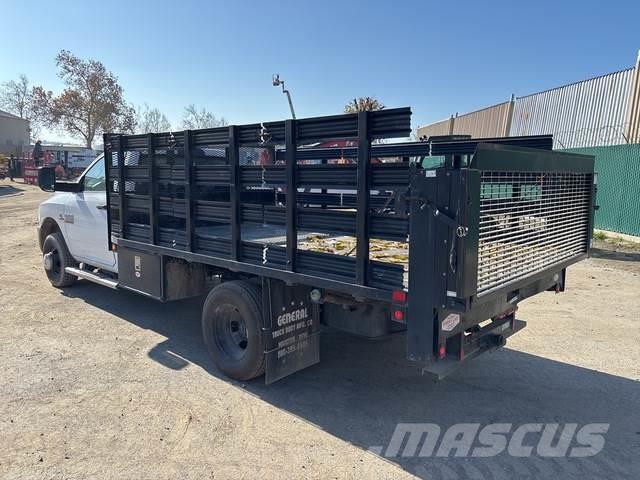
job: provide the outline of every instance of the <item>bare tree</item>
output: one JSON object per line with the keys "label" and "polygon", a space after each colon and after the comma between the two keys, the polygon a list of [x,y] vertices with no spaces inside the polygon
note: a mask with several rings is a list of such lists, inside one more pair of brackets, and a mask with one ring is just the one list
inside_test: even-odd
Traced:
{"label": "bare tree", "polygon": [[366,96],[368,97],[362,97],[354,98],[352,102],[348,103],[344,106],[344,113],[355,113],[361,111],[373,111],[385,109],[385,105],[378,100],[373,97]]}
{"label": "bare tree", "polygon": [[48,125],[61,127],[73,136],[82,139],[87,147],[91,148],[96,134],[106,131],[132,132],[135,124],[135,110],[125,102],[122,88],[119,84],[116,76],[105,68],[101,62],[92,59],[84,60],[63,49],[56,57],[56,64],[60,70],[58,74],[67,87],[57,96],[41,88],[34,89],[38,108],[45,113]]}
{"label": "bare tree", "polygon": [[9,112],[19,116],[21,118],[28,119],[31,102],[31,90],[28,78],[21,73],[17,81],[13,80],[3,83],[0,92],[0,105]]}
{"label": "bare tree", "polygon": [[13,80],[3,83],[0,87],[0,106],[9,112],[14,114],[30,122],[30,133],[32,138],[38,135],[43,122],[40,117],[41,113],[38,109],[35,103],[35,87],[31,87],[29,80],[25,74],[20,74],[17,81]]}
{"label": "bare tree", "polygon": [[197,129],[219,127],[228,125],[228,123],[224,117],[217,118],[214,114],[206,110],[205,108],[197,109],[195,105],[193,104],[185,107],[183,116],[182,125],[183,129]]}
{"label": "bare tree", "polygon": [[136,133],[153,133],[171,131],[171,124],[165,115],[156,108],[150,108],[148,104],[145,104],[139,107],[136,112],[136,125],[135,129]]}

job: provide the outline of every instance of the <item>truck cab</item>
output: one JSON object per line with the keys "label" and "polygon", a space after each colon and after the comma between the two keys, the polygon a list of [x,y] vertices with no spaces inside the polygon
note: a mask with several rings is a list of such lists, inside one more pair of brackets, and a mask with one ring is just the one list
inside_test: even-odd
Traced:
{"label": "truck cab", "polygon": [[66,182],[56,181],[53,169],[43,168],[40,173],[40,184],[44,191],[55,191],[54,195],[39,205],[38,218],[38,235],[39,245],[43,253],[43,263],[50,281],[56,286],[63,286],[77,277],[66,274],[63,268],[83,264],[113,274],[117,273],[117,255],[109,249],[107,231],[108,219],[104,155],[99,155],[77,180]]}

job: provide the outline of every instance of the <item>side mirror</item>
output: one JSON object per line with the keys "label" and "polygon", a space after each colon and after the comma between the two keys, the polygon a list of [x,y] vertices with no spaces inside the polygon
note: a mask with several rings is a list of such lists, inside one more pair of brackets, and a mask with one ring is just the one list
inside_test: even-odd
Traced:
{"label": "side mirror", "polygon": [[46,192],[54,192],[55,188],[56,180],[55,167],[46,166],[44,167],[38,167],[38,184],[41,189]]}

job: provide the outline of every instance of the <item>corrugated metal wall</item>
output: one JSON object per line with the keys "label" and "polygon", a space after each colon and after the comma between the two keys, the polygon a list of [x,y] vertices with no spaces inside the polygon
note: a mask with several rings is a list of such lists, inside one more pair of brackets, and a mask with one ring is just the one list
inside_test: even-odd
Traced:
{"label": "corrugated metal wall", "polygon": [[497,137],[508,136],[513,105],[513,101],[506,101],[486,108],[447,119],[417,129],[417,137],[428,137],[436,135],[468,134],[475,138]]}
{"label": "corrugated metal wall", "polygon": [[625,70],[526,96],[517,98],[514,109],[510,132],[510,136],[548,134],[554,134],[554,148],[574,148],[627,143],[625,136],[628,125],[628,108],[635,68]]}
{"label": "corrugated metal wall", "polygon": [[573,152],[594,155],[596,160],[595,169],[598,173],[598,180],[597,203],[599,207],[595,215],[595,227],[600,229],[633,235],[640,236],[640,144],[621,145],[574,149],[568,150]]}
{"label": "corrugated metal wall", "polygon": [[471,134],[474,138],[485,137],[554,134],[554,149],[575,148],[633,143],[640,143],[640,52],[635,67],[518,98],[513,102],[506,102],[418,128],[418,137],[435,135],[458,134]]}
{"label": "corrugated metal wall", "polygon": [[452,128],[453,116],[451,118],[430,124],[426,126],[420,127],[417,130],[417,138],[445,135],[450,135],[452,132]]}
{"label": "corrugated metal wall", "polygon": [[626,133],[626,138],[629,143],[640,143],[640,52],[639,52],[633,77],[633,85],[630,97],[629,106],[628,125]]}
{"label": "corrugated metal wall", "polygon": [[475,138],[499,137],[508,136],[510,128],[510,122],[513,105],[513,102],[509,101],[486,108],[459,116],[454,118],[453,129],[453,134],[469,134]]}

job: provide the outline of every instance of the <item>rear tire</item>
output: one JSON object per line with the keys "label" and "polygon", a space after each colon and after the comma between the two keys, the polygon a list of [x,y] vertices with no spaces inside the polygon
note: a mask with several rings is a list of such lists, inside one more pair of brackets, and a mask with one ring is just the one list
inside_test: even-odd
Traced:
{"label": "rear tire", "polygon": [[263,322],[261,293],[259,288],[252,284],[244,281],[230,281],[221,284],[214,288],[208,295],[203,308],[202,325],[204,341],[208,351],[216,366],[227,376],[237,380],[244,381],[263,375],[265,368],[265,358],[262,331]]}
{"label": "rear tire", "polygon": [[45,271],[50,282],[54,287],[59,288],[67,287],[73,285],[78,278],[65,272],[65,268],[68,267],[76,266],[76,262],[69,252],[61,233],[57,232],[47,236],[43,244],[43,263],[45,267]]}

